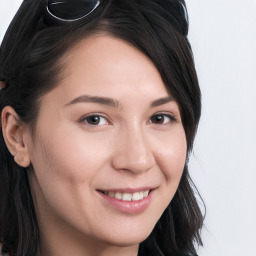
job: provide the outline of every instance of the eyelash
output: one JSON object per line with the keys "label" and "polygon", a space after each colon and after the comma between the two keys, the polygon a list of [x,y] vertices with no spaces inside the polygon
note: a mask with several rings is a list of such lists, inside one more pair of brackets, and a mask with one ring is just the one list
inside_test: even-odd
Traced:
{"label": "eyelash", "polygon": [[107,120],[108,119],[100,114],[90,114],[90,115],[82,117],[79,121],[81,123],[85,123],[92,126],[100,126],[104,124],[90,124],[88,121],[89,118],[91,118],[95,117],[100,119],[104,118],[105,119],[107,124],[112,124]]}
{"label": "eyelash", "polygon": [[[174,115],[167,113],[169,114],[163,113],[157,113],[153,115],[153,116],[152,115],[150,119],[151,121],[153,117],[157,117],[158,115],[158,117],[162,117],[167,118],[165,117],[169,118],[169,121],[167,123],[163,123],[157,124],[155,125],[165,125],[170,123],[175,122],[177,121]],[[153,124],[156,124],[154,123],[150,122]]]}
{"label": "eyelash", "polygon": [[[100,114],[92,114],[85,116],[80,119],[79,120],[80,123],[85,123],[92,126],[101,126],[106,124],[108,125],[112,123],[107,119],[107,118]],[[149,118],[151,124],[160,125],[166,125],[170,123],[175,122],[177,121],[174,115],[163,113],[157,113],[153,115]],[[98,123],[99,124],[92,124],[89,122],[88,121],[89,118],[95,118],[102,119],[102,118],[106,120],[106,123],[102,124]],[[153,118],[157,118],[158,117],[164,117],[164,122],[165,120],[165,118],[169,118],[169,121],[166,123],[159,123],[161,124],[153,123],[152,120]],[[100,121],[101,123],[101,120]]]}

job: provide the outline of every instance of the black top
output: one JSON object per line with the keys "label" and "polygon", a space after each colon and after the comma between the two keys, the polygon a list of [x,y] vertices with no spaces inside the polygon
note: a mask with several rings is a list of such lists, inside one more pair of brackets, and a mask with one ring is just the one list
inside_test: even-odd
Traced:
{"label": "black top", "polygon": [[4,249],[1,243],[0,244],[0,256],[8,256],[8,254]]}

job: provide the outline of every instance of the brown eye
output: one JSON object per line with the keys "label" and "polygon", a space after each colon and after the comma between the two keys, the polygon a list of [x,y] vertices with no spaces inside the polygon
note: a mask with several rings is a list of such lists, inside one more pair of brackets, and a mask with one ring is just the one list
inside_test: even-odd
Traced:
{"label": "brown eye", "polygon": [[103,117],[98,115],[90,115],[92,116],[88,116],[83,119],[83,121],[91,125],[101,125],[108,124],[108,120],[107,122],[106,118]]}
{"label": "brown eye", "polygon": [[157,115],[153,115],[150,120],[152,122],[150,123],[157,124],[166,124],[170,122],[175,120],[175,118],[174,117],[162,114],[155,114]]}

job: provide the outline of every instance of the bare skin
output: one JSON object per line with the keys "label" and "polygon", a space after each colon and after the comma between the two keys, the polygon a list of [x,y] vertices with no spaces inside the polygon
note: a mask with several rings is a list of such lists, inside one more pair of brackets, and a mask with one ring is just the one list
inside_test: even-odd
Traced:
{"label": "bare skin", "polygon": [[[30,182],[37,213],[40,230],[40,256],[121,256],[136,256],[141,242],[148,237],[161,215],[172,199],[178,186],[182,173],[186,156],[186,139],[177,102],[169,95],[159,73],[151,61],[139,51],[122,40],[104,35],[98,35],[87,39],[74,48],[65,61],[64,77],[54,89],[42,97],[40,110],[33,139],[29,127],[19,122],[19,118],[11,107],[5,107],[2,116],[2,120],[5,139],[10,151],[15,157],[17,163],[25,167],[32,163],[34,170],[29,173]],[[137,192],[144,192],[150,190],[150,194],[141,200],[146,203],[136,205],[131,203],[125,204],[109,199],[109,192],[119,192],[133,195]]]}

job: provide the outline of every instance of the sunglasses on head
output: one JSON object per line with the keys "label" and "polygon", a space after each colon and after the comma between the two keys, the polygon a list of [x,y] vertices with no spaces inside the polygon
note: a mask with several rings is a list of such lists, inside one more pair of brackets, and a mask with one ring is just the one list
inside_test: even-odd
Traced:
{"label": "sunglasses on head", "polygon": [[51,23],[55,21],[57,22],[71,22],[76,21],[82,19],[92,13],[100,4],[100,0],[47,0],[46,11],[46,13]]}
{"label": "sunglasses on head", "polygon": [[[91,14],[104,0],[47,0],[46,6],[44,14],[46,23],[49,25],[61,25],[80,20]],[[174,7],[172,3],[168,1],[162,0],[153,0],[150,2],[154,5],[153,8],[156,8],[162,16],[171,21],[174,26],[175,26],[177,30],[184,34],[187,34],[187,30],[183,32],[183,27],[186,27],[187,20],[182,22],[186,24],[183,26],[180,22],[176,20],[176,14],[184,13],[185,14],[183,5],[176,6]]]}

